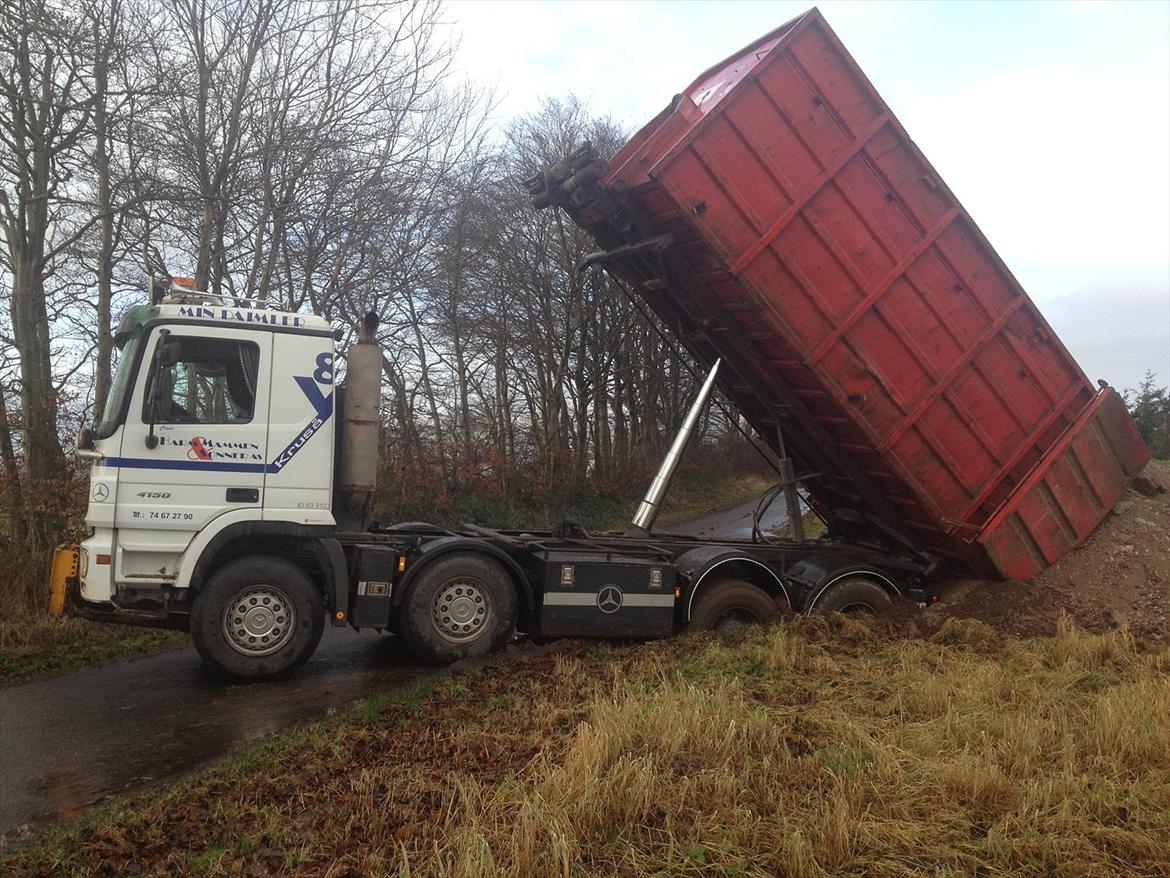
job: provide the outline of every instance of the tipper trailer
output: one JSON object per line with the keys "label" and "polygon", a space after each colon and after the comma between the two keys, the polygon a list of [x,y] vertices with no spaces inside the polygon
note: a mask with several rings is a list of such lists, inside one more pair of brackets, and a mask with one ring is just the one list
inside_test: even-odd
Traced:
{"label": "tipper trailer", "polygon": [[[53,602],[89,619],[189,629],[203,658],[229,676],[258,680],[288,674],[312,654],[326,624],[395,631],[425,660],[440,664],[496,649],[517,631],[535,636],[651,637],[770,618],[784,610],[883,610],[899,597],[926,603],[930,578],[949,557],[981,572],[1015,575],[1035,571],[1087,536],[1148,456],[1115,392],[1092,387],[814,10],[782,27],[704,75],[606,164],[585,148],[530,181],[537,206],[562,205],[605,249],[591,258],[627,280],[710,372],[632,525],[623,534],[503,531],[468,525],[453,531],[417,522],[380,527],[366,521],[377,468],[381,354],[369,319],[346,354],[345,385],[334,387],[334,331],[321,317],[236,302],[177,286],[126,313],[115,338],[122,353],[104,414],[78,441],[78,457],[92,460],[87,540],[58,551],[51,573]],[[779,456],[793,539],[712,540],[656,533],[652,522],[697,415],[716,382]],[[796,481],[829,526],[816,540],[802,538]]]}
{"label": "tipper trailer", "polygon": [[1027,579],[1085,540],[1150,457],[1117,391],[1092,385],[951,191],[915,145],[821,15],[813,8],[703,73],[605,163],[587,146],[528,181],[536,207],[561,206],[605,248],[590,258],[627,281],[701,364],[723,358],[719,387],[778,454],[793,461],[810,500],[840,538],[879,537],[904,547],[954,560],[982,576]]}

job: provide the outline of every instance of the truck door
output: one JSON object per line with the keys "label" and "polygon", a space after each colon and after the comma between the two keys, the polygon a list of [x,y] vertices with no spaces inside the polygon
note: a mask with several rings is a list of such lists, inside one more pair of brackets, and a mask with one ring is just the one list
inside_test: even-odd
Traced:
{"label": "truck door", "polygon": [[331,498],[334,464],[334,404],[332,339],[328,336],[291,333],[275,333],[273,340],[273,394],[268,416],[270,451],[265,484],[264,515],[266,520],[290,521],[310,525],[334,525]]}
{"label": "truck door", "polygon": [[[174,581],[180,557],[194,535],[219,515],[253,509],[259,519],[267,457],[268,386],[271,367],[272,333],[220,328],[180,327],[154,329],[147,343],[127,414],[118,466],[115,525],[118,530],[115,576],[118,581],[161,584]],[[158,362],[164,344],[167,350],[168,366]],[[157,383],[154,403],[150,402]]]}

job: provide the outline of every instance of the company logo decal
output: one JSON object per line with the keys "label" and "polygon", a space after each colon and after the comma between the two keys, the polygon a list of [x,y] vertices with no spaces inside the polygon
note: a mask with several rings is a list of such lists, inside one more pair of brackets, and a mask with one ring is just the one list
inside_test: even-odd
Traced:
{"label": "company logo decal", "polygon": [[[263,459],[260,451],[260,447],[257,443],[246,441],[230,441],[226,442],[202,436],[196,436],[188,440],[187,457],[192,460],[206,461],[217,460],[244,460],[259,461]],[[182,444],[182,440],[173,440],[173,444]]]}
{"label": "company logo decal", "polygon": [[195,436],[189,442],[188,458],[200,460],[212,460],[212,455],[209,449],[204,446],[205,438],[200,436]]}
{"label": "company logo decal", "polygon": [[328,420],[333,410],[333,393],[331,389],[327,395],[322,392],[321,386],[331,387],[333,383],[333,354],[324,352],[316,358],[316,369],[311,376],[294,376],[295,382],[308,399],[316,414],[302,430],[268,466],[267,471],[271,473],[279,473]]}
{"label": "company logo decal", "polygon": [[606,614],[611,614],[616,612],[622,607],[624,599],[623,593],[618,586],[611,584],[603,587],[598,593],[596,602],[599,609]]}
{"label": "company logo decal", "polygon": [[109,487],[104,483],[98,483],[93,487],[92,496],[95,502],[103,502],[107,500],[109,496]]}

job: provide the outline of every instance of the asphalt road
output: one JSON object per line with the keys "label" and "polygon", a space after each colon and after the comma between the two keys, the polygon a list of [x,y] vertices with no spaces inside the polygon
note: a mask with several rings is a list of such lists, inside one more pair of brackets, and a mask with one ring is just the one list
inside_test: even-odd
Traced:
{"label": "asphalt road", "polygon": [[271,684],[225,685],[208,676],[191,645],[154,656],[85,669],[64,676],[0,690],[0,833],[7,841],[24,835],[30,826],[68,817],[107,797],[186,771],[225,753],[237,745],[341,709],[369,694],[394,688],[428,671],[406,656],[390,636],[329,627],[312,659],[289,680]]}
{"label": "asphalt road", "polygon": [[[192,769],[240,745],[345,708],[369,694],[392,689],[428,673],[389,636],[328,626],[320,646],[308,663],[286,682],[228,686],[208,676],[191,645],[158,655],[80,670],[68,675],[0,689],[0,845],[27,835],[32,827],[71,816],[104,799]],[[749,538],[754,501],[664,530],[710,537]],[[764,524],[774,527],[783,521],[782,501],[777,502]]]}
{"label": "asphalt road", "polygon": [[[666,532],[709,538],[736,539],[750,540],[752,532],[752,519],[759,500],[755,499],[726,510],[709,513],[693,521],[683,524],[660,527]],[[784,497],[778,497],[765,512],[760,524],[765,531],[776,531],[786,522],[787,518]]]}

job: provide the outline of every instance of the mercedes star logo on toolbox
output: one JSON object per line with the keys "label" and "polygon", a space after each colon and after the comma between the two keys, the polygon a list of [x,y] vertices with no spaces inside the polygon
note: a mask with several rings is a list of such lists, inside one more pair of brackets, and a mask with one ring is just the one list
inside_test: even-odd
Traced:
{"label": "mercedes star logo on toolbox", "polygon": [[597,605],[604,613],[611,614],[620,609],[623,604],[623,593],[620,588],[615,585],[610,584],[603,587],[599,592],[597,596]]}

